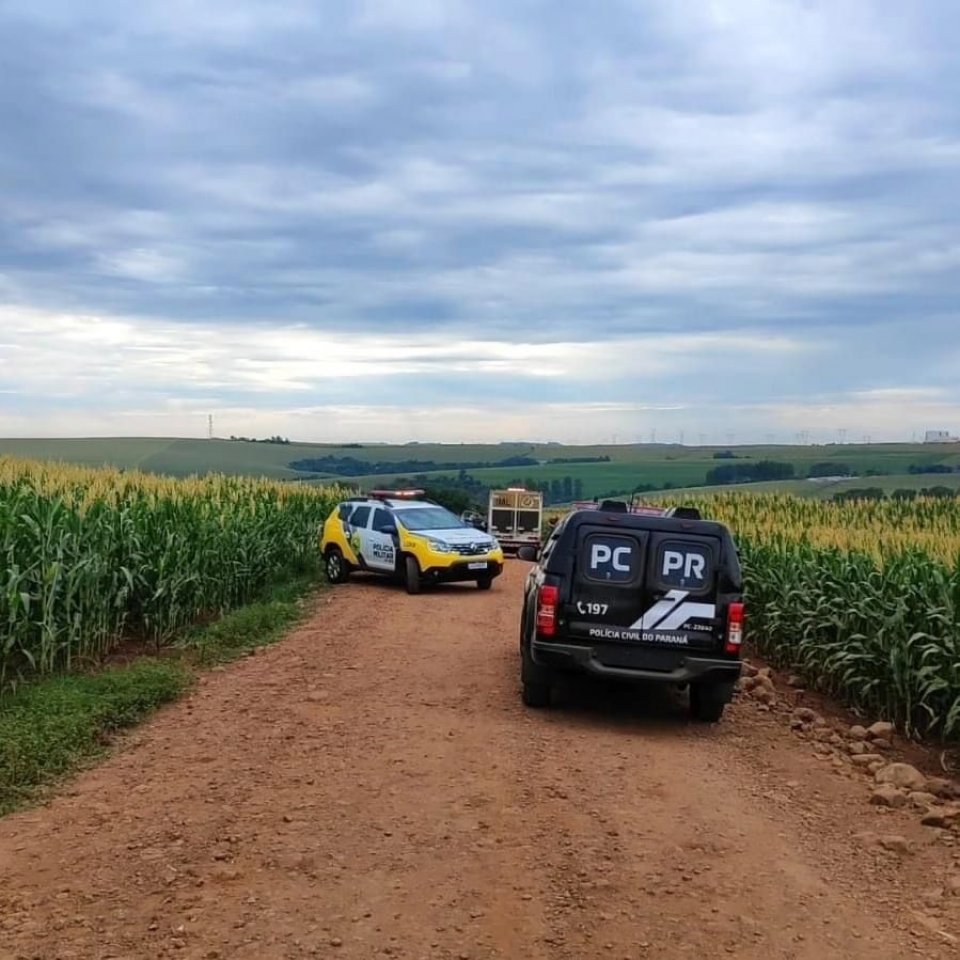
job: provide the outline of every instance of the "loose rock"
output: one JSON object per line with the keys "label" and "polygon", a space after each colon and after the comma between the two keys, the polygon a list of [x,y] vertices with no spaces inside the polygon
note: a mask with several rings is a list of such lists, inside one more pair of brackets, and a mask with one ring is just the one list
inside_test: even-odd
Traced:
{"label": "loose rock", "polygon": [[875,833],[871,831],[864,831],[854,835],[854,840],[862,847],[868,848],[877,846],[879,843],[879,836]]}
{"label": "loose rock", "polygon": [[927,781],[926,788],[930,793],[943,800],[960,799],[960,787],[952,781],[941,778],[932,778]]}
{"label": "loose rock", "polygon": [[802,707],[795,710],[791,718],[803,724],[815,725],[822,721],[822,717],[815,711],[809,708]]}
{"label": "loose rock", "polygon": [[912,846],[909,840],[899,835],[887,835],[879,837],[879,843],[885,850],[902,855],[909,854],[912,850]]}
{"label": "loose rock", "polygon": [[[864,753],[859,755],[855,755],[850,758],[854,766],[866,768],[873,764],[878,762],[882,763],[883,759],[879,754]],[[895,786],[899,786],[897,783]]]}
{"label": "loose rock", "polygon": [[939,809],[929,810],[923,817],[921,821],[922,825],[939,829],[949,829],[952,824],[960,817],[960,809],[952,810],[945,808]]}
{"label": "loose rock", "polygon": [[851,739],[857,741],[865,741],[868,737],[868,733],[867,729],[859,725],[855,725],[850,728],[848,735]]}
{"label": "loose rock", "polygon": [[937,797],[930,792],[910,792],[908,798],[909,802],[918,810],[927,810],[931,807],[936,805],[940,802]]}
{"label": "loose rock", "polygon": [[894,763],[885,766],[876,773],[876,782],[881,783],[887,783],[912,792],[924,792],[926,787],[926,777],[910,764],[902,763]]}
{"label": "loose rock", "polygon": [[895,733],[895,729],[893,725],[887,722],[877,722],[867,729],[867,733],[869,738],[873,740],[881,740],[892,741]]}
{"label": "loose rock", "polygon": [[876,789],[869,800],[872,805],[893,808],[902,808],[907,802],[907,796],[899,789],[889,784],[884,784]]}
{"label": "loose rock", "polygon": [[764,686],[760,686],[753,691],[753,698],[763,705],[771,706],[775,705],[777,701],[774,691]]}

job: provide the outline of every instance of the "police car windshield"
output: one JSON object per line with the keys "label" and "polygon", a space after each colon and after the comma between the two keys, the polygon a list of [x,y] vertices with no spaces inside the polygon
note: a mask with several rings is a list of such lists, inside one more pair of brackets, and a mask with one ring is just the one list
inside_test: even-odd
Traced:
{"label": "police car windshield", "polygon": [[444,508],[439,507],[431,507],[399,509],[394,510],[395,516],[407,530],[416,532],[421,531],[440,530],[462,528],[466,526],[459,518]]}

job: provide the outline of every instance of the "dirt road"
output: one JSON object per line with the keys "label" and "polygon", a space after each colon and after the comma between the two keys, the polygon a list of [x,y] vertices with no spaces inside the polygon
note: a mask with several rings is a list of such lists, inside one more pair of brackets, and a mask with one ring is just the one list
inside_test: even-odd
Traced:
{"label": "dirt road", "polygon": [[[388,584],[356,583],[335,590],[289,640],[206,679],[187,700],[170,708],[123,743],[108,761],[81,776],[48,806],[0,821],[0,958],[160,958],[279,958],[558,958],[749,958],[810,960],[955,956],[959,900],[938,900],[945,879],[956,869],[953,851],[908,813],[871,808],[864,783],[819,761],[782,719],[745,703],[716,728],[689,725],[680,701],[597,688],[567,699],[562,710],[530,713],[518,703],[516,638],[522,564],[514,564],[490,594],[456,587],[412,598]],[[855,837],[882,820],[882,832],[901,834],[914,853],[888,852]]]}

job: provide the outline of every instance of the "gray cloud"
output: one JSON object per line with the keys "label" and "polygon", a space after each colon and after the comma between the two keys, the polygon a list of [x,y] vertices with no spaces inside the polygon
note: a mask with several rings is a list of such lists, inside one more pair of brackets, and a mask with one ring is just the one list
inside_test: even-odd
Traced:
{"label": "gray cloud", "polygon": [[[756,430],[772,429],[802,397],[828,397],[869,420],[876,407],[862,392],[927,385],[948,391],[960,372],[956,306],[960,288],[960,112],[952,95],[960,71],[953,59],[960,17],[946,0],[901,8],[861,1],[837,5],[749,0],[678,6],[622,0],[599,8],[575,2],[299,2],[145,2],[136,9],[114,2],[28,4],[10,0],[0,9],[4,84],[0,84],[0,302],[40,327],[81,315],[121,323],[141,336],[182,327],[186,342],[223,327],[233,351],[210,370],[258,368],[239,331],[306,329],[328,338],[357,335],[461,344],[609,343],[610,354],[655,335],[753,337],[757,345],[781,336],[810,348],[773,361],[760,350],[743,350],[735,384],[706,370],[692,385],[645,370],[643,354],[588,387],[514,373],[501,381],[481,365],[469,386],[437,362],[417,375],[386,365],[357,401],[483,404],[492,382],[505,399],[574,404],[634,401],[638,434],[664,397],[695,419],[746,397],[756,408]],[[240,409],[238,381],[211,375],[201,397],[182,377],[136,382],[115,365],[97,370],[116,389],[95,391],[101,405],[159,395]],[[49,394],[42,378],[10,380],[16,337],[0,335],[0,410]],[[284,409],[284,380],[257,379],[258,402]],[[320,399],[327,391],[321,362],[296,380]],[[917,400],[915,429],[932,411]]]}

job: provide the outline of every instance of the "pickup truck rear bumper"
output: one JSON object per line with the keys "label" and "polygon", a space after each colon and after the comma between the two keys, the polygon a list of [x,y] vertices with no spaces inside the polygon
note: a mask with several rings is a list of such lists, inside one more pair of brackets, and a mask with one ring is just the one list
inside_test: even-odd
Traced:
{"label": "pickup truck rear bumper", "polygon": [[690,651],[664,650],[650,647],[594,646],[589,645],[533,640],[531,644],[532,657],[535,663],[554,669],[588,673],[603,677],[639,681],[649,681],[681,684],[699,682],[734,684],[742,672],[740,659],[710,657]]}

